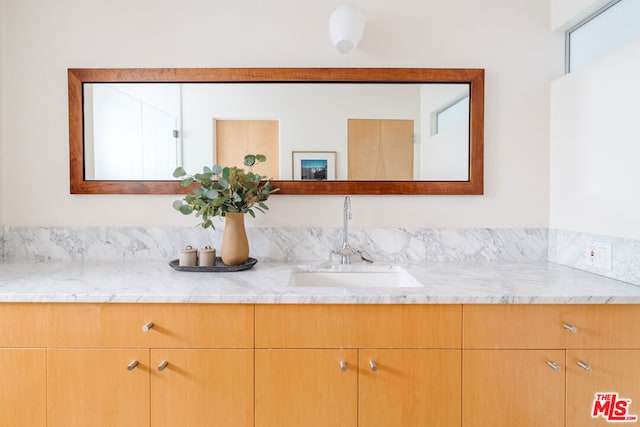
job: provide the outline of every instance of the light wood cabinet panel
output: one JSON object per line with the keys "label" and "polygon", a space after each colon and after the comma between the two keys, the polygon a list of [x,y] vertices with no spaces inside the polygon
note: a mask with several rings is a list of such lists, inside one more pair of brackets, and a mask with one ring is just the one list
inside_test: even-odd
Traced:
{"label": "light wood cabinet panel", "polygon": [[[464,333],[463,344],[465,348],[617,348],[640,348],[640,306],[636,305],[482,305],[464,305],[463,322]],[[568,328],[575,327],[574,333]]]}
{"label": "light wood cabinet panel", "polygon": [[640,348],[640,305],[635,304],[621,305],[598,304],[596,305],[571,305],[563,310],[563,321],[567,322],[576,327],[576,333],[566,334],[566,348],[590,348],[597,349],[612,348]]}
{"label": "light wood cabinet panel", "polygon": [[[611,425],[602,415],[597,418],[591,418],[596,393],[606,393],[617,392],[619,399],[631,399],[632,403],[628,407],[628,414],[640,416],[640,350],[567,350],[567,427],[601,426]],[[578,361],[589,366],[590,370],[586,370],[578,365]]]}
{"label": "light wood cabinet panel", "polygon": [[348,119],[348,180],[412,180],[414,165],[414,124],[412,120]]}
{"label": "light wood cabinet panel", "polygon": [[0,303],[0,347],[46,347],[47,339],[47,327],[46,306],[42,304],[24,303]]}
{"label": "light wood cabinet panel", "polygon": [[[48,349],[47,354],[47,427],[110,427],[114,426],[149,427],[149,350],[132,349],[124,350],[94,349],[90,350],[68,349]],[[128,370],[127,366],[134,360],[139,362],[135,368]]]}
{"label": "light wood cabinet panel", "polygon": [[[75,304],[50,304],[48,320],[49,328],[49,343],[50,347],[83,348],[104,348],[123,347],[146,348],[253,348],[253,305],[167,304]],[[143,332],[142,326],[152,321],[153,325],[148,332]]]}
{"label": "light wood cabinet panel", "polygon": [[[151,423],[152,427],[195,426],[232,426],[236,427],[253,426],[253,400],[254,362],[253,351],[244,349],[238,350],[221,349],[211,350],[161,350],[151,350],[152,369],[151,374]],[[158,371],[156,367],[165,361],[169,363],[164,370]]]}
{"label": "light wood cabinet panel", "polygon": [[514,349],[523,348],[564,348],[566,340],[570,332],[563,328],[563,318],[567,316],[567,308],[554,305],[465,305],[463,311],[463,348],[489,349],[494,348],[509,348]]}
{"label": "light wood cabinet panel", "polygon": [[[565,377],[564,366],[565,350],[463,350],[462,390],[463,414],[463,427],[511,427],[515,426],[526,427],[564,427],[565,415],[565,396],[564,391]],[[557,363],[560,367],[560,371],[555,371],[546,364],[550,361]]]}
{"label": "light wood cabinet panel", "polygon": [[256,305],[256,348],[461,348],[461,306],[456,305],[309,305]]}
{"label": "light wood cabinet panel", "polygon": [[[444,426],[459,427],[461,423],[461,350],[361,350],[359,356],[359,427],[414,426]],[[375,372],[371,367],[372,360],[375,365]]]}
{"label": "light wood cabinet panel", "polygon": [[[357,350],[315,350],[256,350],[255,373],[255,427],[325,427],[330,426],[357,427]],[[346,370],[341,370],[340,361],[346,362]]]}
{"label": "light wood cabinet panel", "polygon": [[46,349],[15,349],[0,349],[0,427],[33,427],[46,425]]}
{"label": "light wood cabinet panel", "polygon": [[245,169],[243,162],[244,156],[248,154],[264,154],[267,158],[267,162],[258,164],[252,169],[256,173],[265,175],[271,179],[279,179],[279,120],[215,120],[216,136],[216,156],[215,163],[224,166],[234,166]]}

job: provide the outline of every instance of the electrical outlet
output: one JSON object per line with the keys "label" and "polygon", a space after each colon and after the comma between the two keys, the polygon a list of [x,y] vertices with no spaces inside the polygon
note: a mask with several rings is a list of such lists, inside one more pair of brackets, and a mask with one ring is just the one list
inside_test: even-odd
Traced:
{"label": "electrical outlet", "polygon": [[612,270],[612,247],[610,243],[596,242],[590,242],[585,249],[586,264],[594,269],[605,270]]}

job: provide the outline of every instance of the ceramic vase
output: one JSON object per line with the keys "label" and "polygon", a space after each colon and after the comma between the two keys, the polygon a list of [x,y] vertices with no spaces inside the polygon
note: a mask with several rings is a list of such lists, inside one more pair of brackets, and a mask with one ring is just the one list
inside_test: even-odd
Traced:
{"label": "ceramic vase", "polygon": [[239,265],[244,263],[248,259],[249,251],[249,246],[245,228],[243,213],[237,213],[227,212],[225,218],[225,224],[221,246],[221,258],[225,265]]}

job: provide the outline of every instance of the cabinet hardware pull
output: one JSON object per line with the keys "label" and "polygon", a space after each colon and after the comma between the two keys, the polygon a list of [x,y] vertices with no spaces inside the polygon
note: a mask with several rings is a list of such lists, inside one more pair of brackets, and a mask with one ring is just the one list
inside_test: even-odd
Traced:
{"label": "cabinet hardware pull", "polygon": [[132,360],[127,366],[127,370],[130,371],[131,371],[136,368],[136,366],[140,363],[136,360]]}
{"label": "cabinet hardware pull", "polygon": [[168,365],[169,364],[168,361],[164,360],[157,366],[157,370],[160,372],[162,372]]}
{"label": "cabinet hardware pull", "polygon": [[340,368],[341,371],[345,372],[347,369],[347,363],[345,361],[341,360],[339,364]]}
{"label": "cabinet hardware pull", "polygon": [[154,325],[154,323],[150,321],[151,322],[148,322],[142,326],[142,331],[144,332],[148,332]]}
{"label": "cabinet hardware pull", "polygon": [[553,369],[554,371],[559,372],[561,369],[560,365],[552,361],[547,361],[547,365]]}
{"label": "cabinet hardware pull", "polygon": [[588,364],[580,360],[581,361],[577,361],[577,365],[586,371],[591,371],[591,366]]}
{"label": "cabinet hardware pull", "polygon": [[577,333],[577,327],[574,326],[567,323],[563,323],[563,328],[570,332],[574,334]]}
{"label": "cabinet hardware pull", "polygon": [[378,368],[376,362],[372,360],[370,360],[369,363],[370,368],[372,372],[376,372]]}

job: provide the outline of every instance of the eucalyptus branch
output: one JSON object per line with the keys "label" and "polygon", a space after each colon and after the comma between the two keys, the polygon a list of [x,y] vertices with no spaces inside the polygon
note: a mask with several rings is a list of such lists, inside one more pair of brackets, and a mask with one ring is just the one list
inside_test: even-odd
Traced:
{"label": "eucalyptus branch", "polygon": [[216,216],[225,216],[229,212],[248,213],[255,218],[254,208],[263,213],[269,208],[264,203],[272,193],[277,192],[278,188],[273,188],[268,178],[252,171],[254,165],[266,161],[266,156],[260,154],[244,156],[244,165],[248,167],[248,171],[237,167],[223,167],[216,165],[210,168],[205,166],[202,172],[189,176],[182,167],[177,167],[172,176],[181,179],[181,186],[186,187],[193,186],[191,193],[186,195],[182,200],[173,201],[173,207],[177,210],[186,215],[194,213],[196,217],[202,217],[200,225],[204,228],[214,227],[211,219]]}

